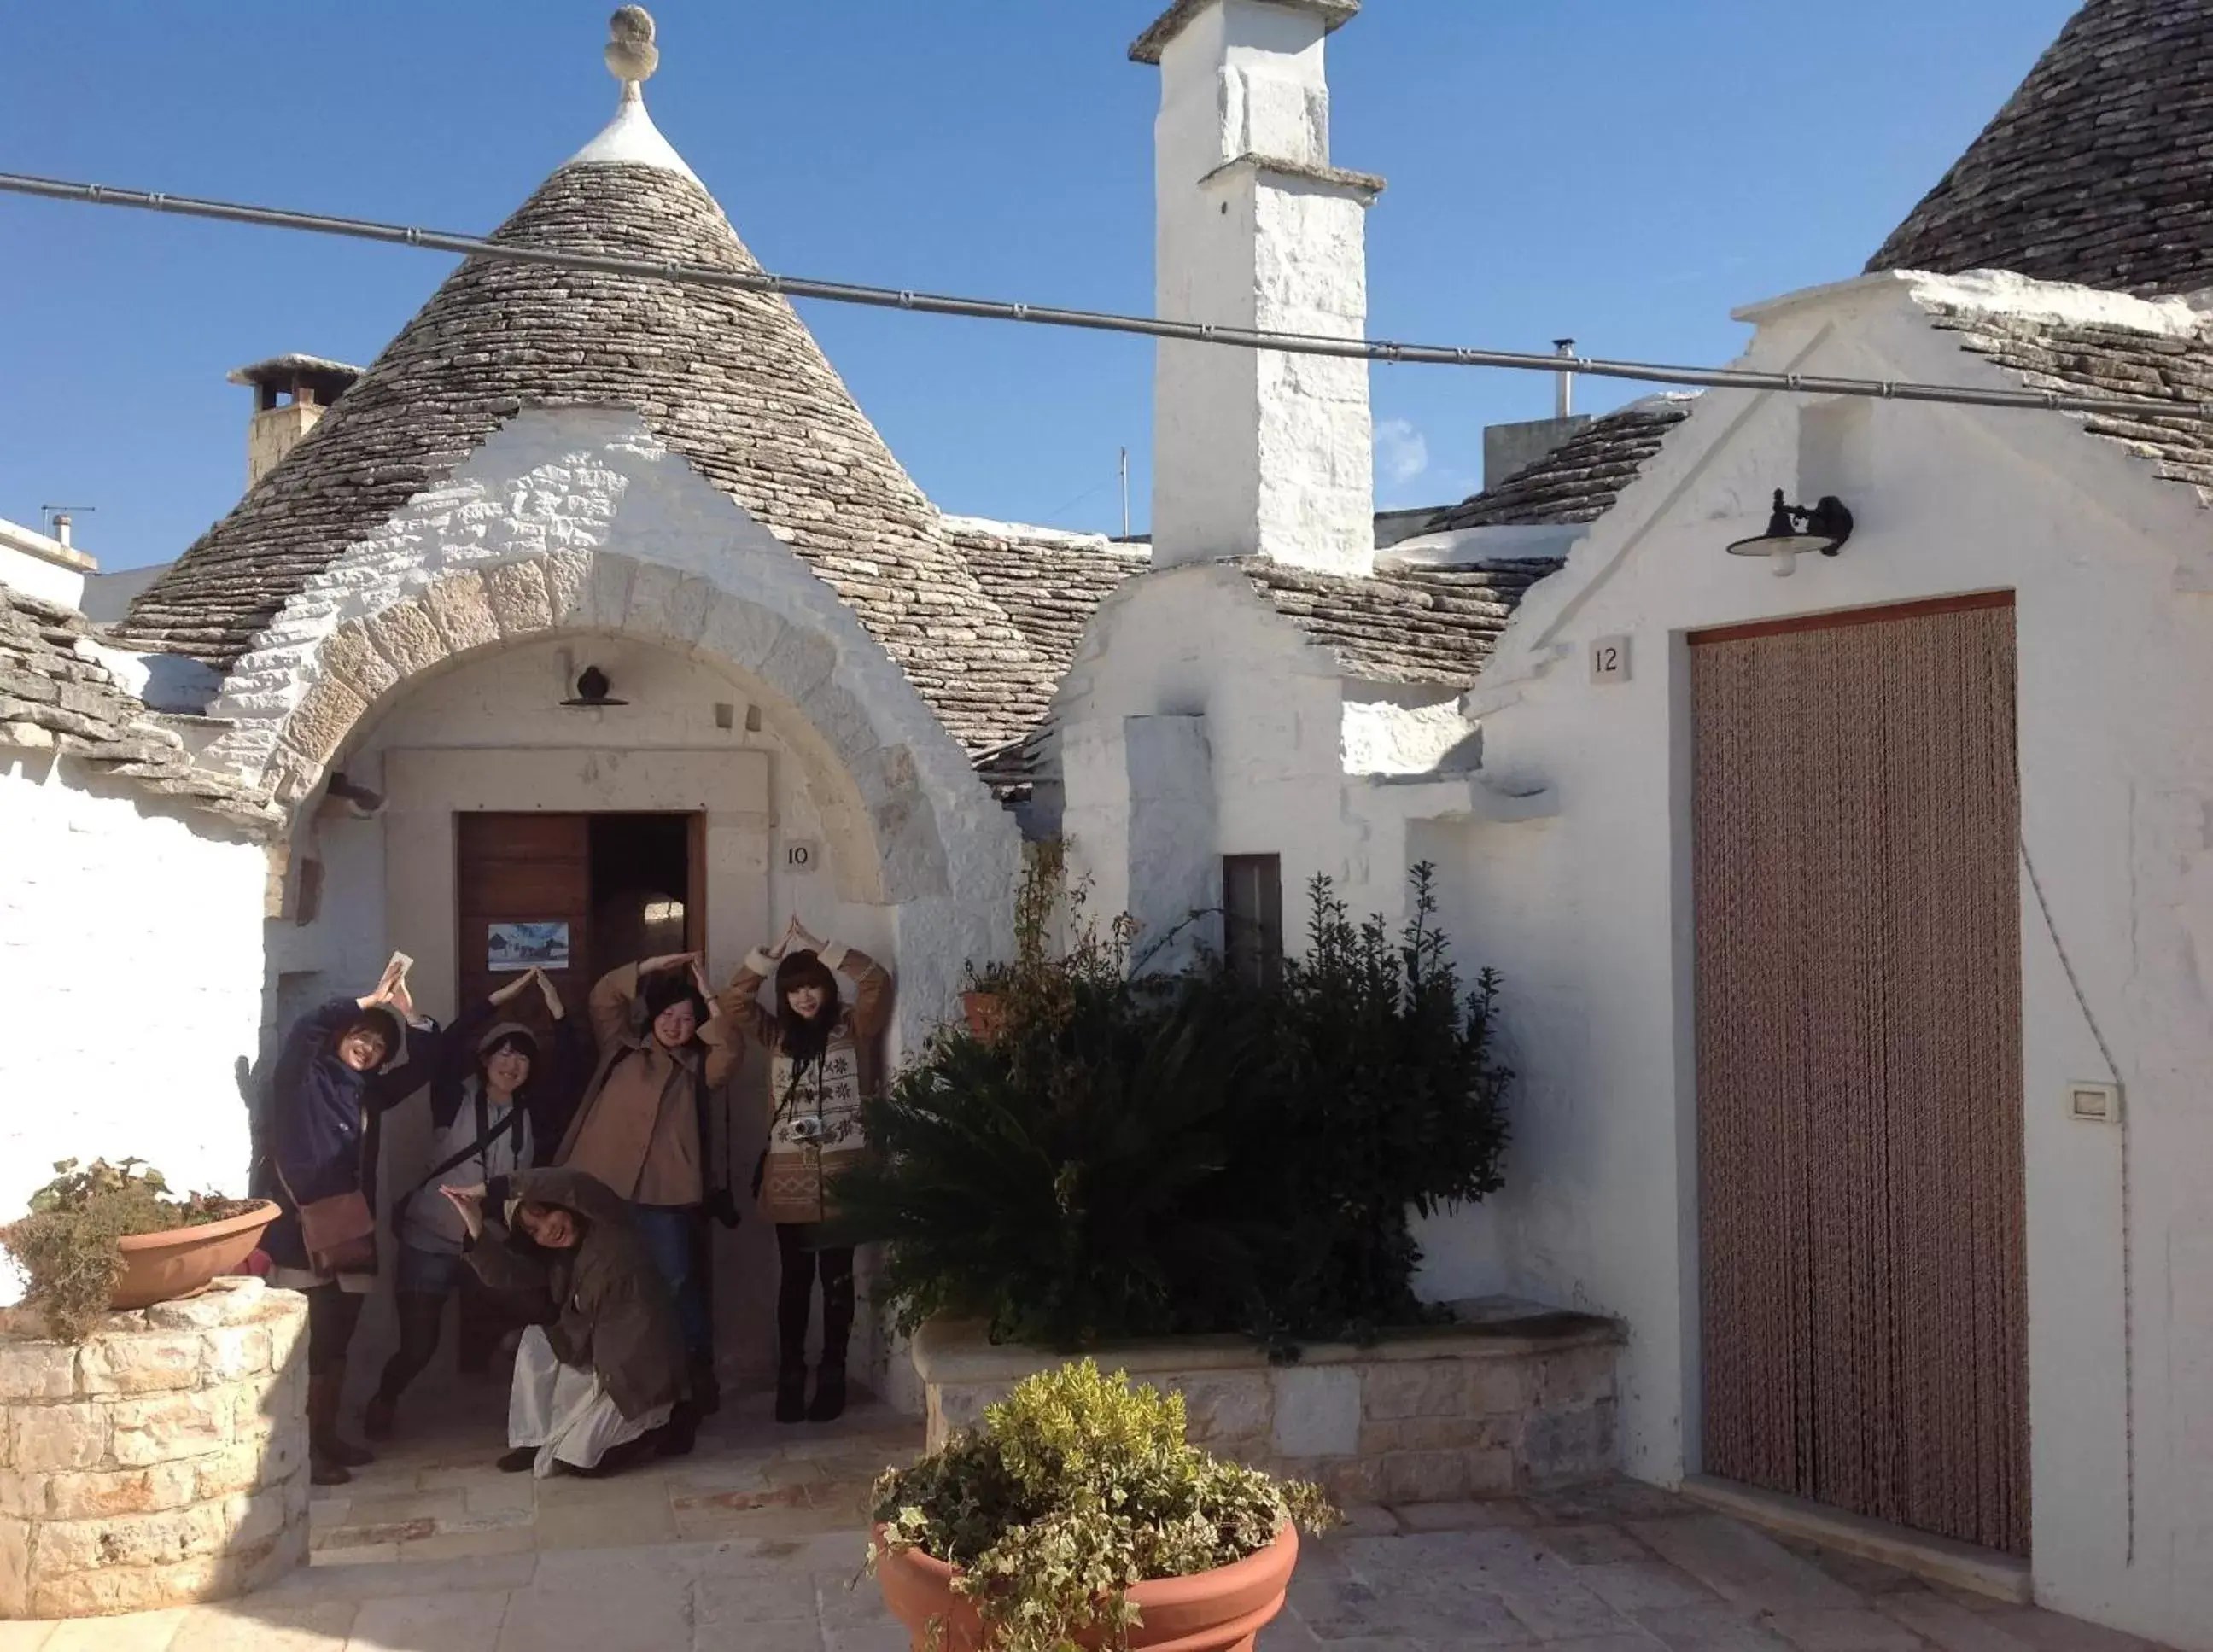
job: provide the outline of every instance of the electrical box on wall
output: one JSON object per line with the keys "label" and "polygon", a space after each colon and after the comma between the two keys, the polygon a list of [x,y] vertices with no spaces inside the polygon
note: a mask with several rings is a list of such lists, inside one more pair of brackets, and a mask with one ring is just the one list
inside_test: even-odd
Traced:
{"label": "electrical box on wall", "polygon": [[2081,1121],[2104,1124],[2118,1123],[2121,1104],[2120,1087],[2116,1084],[2083,1082],[2070,1084],[2068,1094],[2070,1117]]}
{"label": "electrical box on wall", "polygon": [[1596,684],[1626,682],[1630,678],[1630,637],[1625,635],[1615,635],[1594,639],[1589,649],[1590,680]]}

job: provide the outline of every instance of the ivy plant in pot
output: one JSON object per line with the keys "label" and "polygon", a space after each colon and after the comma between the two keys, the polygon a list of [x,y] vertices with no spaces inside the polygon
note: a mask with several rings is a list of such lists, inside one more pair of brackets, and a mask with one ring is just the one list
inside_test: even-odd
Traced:
{"label": "ivy plant in pot", "polygon": [[1030,1376],[986,1412],[981,1429],[960,1433],[910,1468],[887,1472],[876,1487],[870,1566],[917,1652],[1106,1652],[1171,1645],[1180,1652],[1250,1652],[1259,1631],[1277,1614],[1298,1555],[1298,1532],[1320,1533],[1341,1519],[1317,1489],[1218,1460],[1186,1442],[1184,1400],[1102,1372],[1088,1359]]}
{"label": "ivy plant in pot", "polygon": [[80,1341],[102,1312],[141,1308],[191,1295],[243,1263],[279,1210],[271,1200],[232,1199],[204,1192],[174,1198],[160,1173],[130,1157],[115,1165],[101,1159],[82,1167],[74,1158],[55,1162],[56,1178],[30,1197],[27,1214],[0,1228],[0,1245],[27,1276],[24,1303],[41,1314],[47,1332],[61,1341]]}

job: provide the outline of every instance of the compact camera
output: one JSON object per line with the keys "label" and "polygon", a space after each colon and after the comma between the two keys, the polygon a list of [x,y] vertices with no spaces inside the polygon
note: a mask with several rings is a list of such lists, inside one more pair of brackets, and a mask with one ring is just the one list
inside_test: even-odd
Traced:
{"label": "compact camera", "polygon": [[787,1127],[787,1133],[790,1139],[802,1143],[815,1143],[822,1139],[826,1133],[824,1122],[820,1118],[811,1116],[800,1116],[790,1120]]}

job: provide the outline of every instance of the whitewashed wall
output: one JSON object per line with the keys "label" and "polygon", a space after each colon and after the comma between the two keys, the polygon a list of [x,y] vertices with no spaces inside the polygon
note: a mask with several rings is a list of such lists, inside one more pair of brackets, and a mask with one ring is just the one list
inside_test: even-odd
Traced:
{"label": "whitewashed wall", "polygon": [[[2124,1346],[2120,1131],[2068,1117],[2067,1084],[2106,1076],[2041,915],[2023,882],[2024,1003],[2034,1575],[2041,1603],[2199,1651],[2213,1646],[2213,1113],[2204,1096],[2213,1059],[2213,737],[2203,712],[2213,696],[2213,515],[2125,449],[2055,415],[1864,404],[1843,411],[1715,392],[1570,559],[1567,570],[1531,594],[1478,694],[1488,768],[1503,783],[1551,790],[1557,819],[1430,833],[1430,848],[1457,853],[1449,912],[1504,971],[1522,1082],[1507,1193],[1424,1234],[1435,1295],[1499,1288],[1622,1314],[1631,1325],[1622,1423],[1631,1470],[1663,1481],[1698,1467],[1698,1393],[1686,630],[2001,588],[2017,591],[2023,830],[2085,993],[2124,1070],[2133,1185],[2133,1350]],[[1765,308],[1750,366],[1999,386],[2004,378],[1925,324],[1905,281],[1878,277]],[[1722,548],[1761,527],[1775,486],[1845,495],[1858,529],[1840,558],[1803,558],[1787,581]],[[2177,307],[1969,281],[1935,283],[1937,296],[2041,304],[2154,329],[2190,324]],[[1631,639],[1631,680],[1602,686],[1588,678],[1588,644],[1615,633]],[[2134,1563],[2129,1564],[2128,1390],[2134,1380]]]}
{"label": "whitewashed wall", "polygon": [[[1420,788],[1378,789],[1345,774],[1348,754],[1384,765],[1403,762],[1408,749],[1448,746],[1467,733],[1452,704],[1406,705],[1424,696],[1347,687],[1336,661],[1279,616],[1235,567],[1217,564],[1154,571],[1127,582],[1098,610],[1058,698],[1058,761],[1066,792],[1062,826],[1073,871],[1094,880],[1093,913],[1102,921],[1126,909],[1158,930],[1189,909],[1186,893],[1210,868],[1218,901],[1218,859],[1224,855],[1273,853],[1281,856],[1286,932],[1295,945],[1311,911],[1304,890],[1313,875],[1326,875],[1357,914],[1403,911],[1405,815],[1421,811]],[[1143,765],[1160,761],[1157,744],[1133,775],[1125,718],[1198,718],[1204,729],[1211,827],[1130,842],[1132,782],[1160,798],[1167,780]]]}
{"label": "whitewashed wall", "polygon": [[[247,1119],[235,1067],[255,1058],[262,1015],[262,908],[267,862],[260,848],[210,827],[149,813],[125,795],[96,796],[48,755],[0,754],[0,1220],[15,1216],[58,1159],[138,1156],[162,1170],[175,1187],[244,1193],[248,1159]],[[0,1301],[14,1301],[21,1283],[0,1264]]]}
{"label": "whitewashed wall", "polygon": [[82,553],[17,524],[0,519],[0,583],[64,608],[77,608],[84,595],[93,561]]}

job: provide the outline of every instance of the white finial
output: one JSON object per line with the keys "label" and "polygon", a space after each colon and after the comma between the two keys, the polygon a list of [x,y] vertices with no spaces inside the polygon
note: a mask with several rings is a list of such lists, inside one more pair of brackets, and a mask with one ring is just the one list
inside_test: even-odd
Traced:
{"label": "white finial", "polygon": [[610,72],[628,88],[649,79],[658,67],[659,53],[655,43],[655,27],[650,14],[642,6],[629,3],[616,9],[610,21],[610,39],[602,55]]}
{"label": "white finial", "polygon": [[616,117],[591,143],[570,159],[567,165],[622,164],[646,166],[678,174],[698,182],[696,176],[655,126],[644,107],[641,84],[655,71],[659,60],[653,18],[642,6],[623,5],[610,20],[610,39],[603,53],[607,68],[623,85]]}

